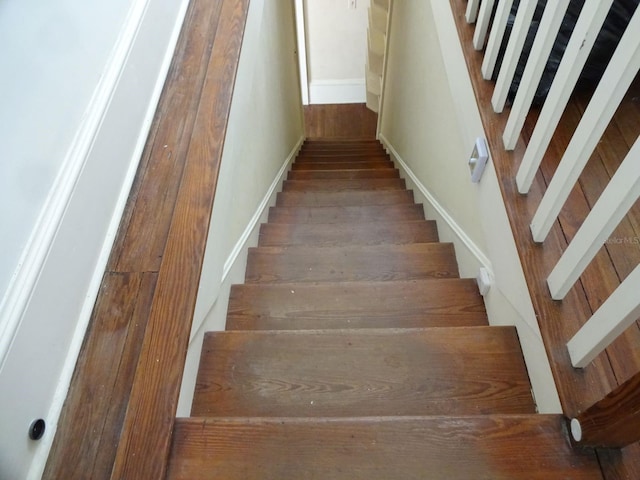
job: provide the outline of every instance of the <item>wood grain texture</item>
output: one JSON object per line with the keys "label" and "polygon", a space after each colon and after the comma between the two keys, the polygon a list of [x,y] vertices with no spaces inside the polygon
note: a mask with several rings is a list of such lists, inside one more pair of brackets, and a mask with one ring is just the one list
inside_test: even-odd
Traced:
{"label": "wood grain texture", "polygon": [[582,431],[582,437],[580,444],[600,447],[621,448],[640,441],[640,373],[630,378],[601,400],[593,405],[576,417],[580,424]]}
{"label": "wood grain texture", "polygon": [[281,223],[270,223],[261,225],[259,237],[259,246],[313,245],[324,246],[398,244],[438,242],[438,235],[435,221],[422,221],[418,220],[405,222],[396,221],[384,222],[341,223],[295,223],[291,224]]}
{"label": "wood grain texture", "polygon": [[114,271],[159,271],[161,261],[182,175],[200,100],[204,86],[207,65],[213,43],[207,40],[215,37],[222,1],[209,2],[193,2],[186,14],[182,31],[156,112],[155,119],[144,150],[125,214],[121,223],[108,270]]}
{"label": "wood grain texture", "polygon": [[330,161],[331,157],[326,157],[326,161],[302,162],[297,162],[292,165],[292,170],[353,170],[386,168],[391,169],[395,168],[394,163],[387,159],[366,159],[354,160]]}
{"label": "wood grain texture", "polygon": [[78,360],[67,399],[58,423],[57,431],[43,479],[78,478],[109,479],[110,473],[134,376],[133,368],[138,359],[156,280],[156,273],[106,273],[99,296],[94,309],[85,341]]}
{"label": "wood grain texture", "polygon": [[337,163],[348,162],[379,161],[389,160],[389,156],[383,151],[373,150],[369,152],[361,150],[353,150],[348,153],[341,149],[336,151],[330,150],[324,150],[300,152],[296,159],[296,163],[304,164],[308,163],[325,162],[329,161]]}
{"label": "wood grain texture", "polygon": [[326,105],[308,105],[304,107],[305,134],[309,138],[317,138],[317,137],[334,139],[345,138],[375,139],[377,124],[377,114],[366,108],[365,104],[330,104]]}
{"label": "wood grain texture", "polygon": [[413,191],[409,190],[403,190],[399,191],[391,190],[386,190],[382,191],[354,191],[332,192],[323,191],[309,192],[289,191],[291,192],[278,192],[276,200],[276,206],[312,206],[316,207],[321,206],[346,206],[369,205],[410,204],[414,203]]}
{"label": "wood grain texture", "polygon": [[563,419],[557,415],[487,415],[483,416],[333,419],[181,419],[177,420],[172,453],[173,460],[167,476],[168,480],[218,478],[230,480],[278,480],[295,478],[345,480],[386,480],[393,479],[414,480],[601,480],[596,459],[592,451],[577,451],[572,449],[562,431]]}
{"label": "wood grain texture", "polygon": [[409,221],[424,220],[424,210],[421,204],[403,204],[399,205],[348,206],[297,207],[271,207],[269,211],[269,223],[296,223],[300,224],[327,223],[347,223],[352,224],[356,222],[364,223],[369,222]]}
{"label": "wood grain texture", "polygon": [[381,178],[399,178],[399,171],[396,169],[364,169],[342,170],[293,170],[288,173],[287,180],[311,180],[334,179],[352,179]]}
{"label": "wood grain texture", "polygon": [[459,276],[457,264],[452,244],[438,243],[423,243],[425,244],[334,247],[310,247],[304,246],[282,247],[257,247],[249,250],[245,279],[245,283],[286,282],[315,282],[405,280],[428,278],[455,278]]}
{"label": "wood grain texture", "polygon": [[164,253],[145,337],[142,347],[112,474],[112,479],[163,478],[167,462],[182,373],[206,241],[208,223],[210,217],[238,61],[248,7],[248,0],[223,0],[220,17],[207,70],[206,83],[200,102]]}
{"label": "wood grain texture", "polygon": [[444,326],[476,326],[487,325],[487,317],[482,298],[479,294],[475,281],[471,279],[427,279],[423,280],[384,282],[348,282],[317,284],[294,283],[288,284],[252,284],[234,285],[231,290],[227,319],[227,330],[262,329],[267,330],[272,329],[295,330],[299,329],[366,328],[414,328]]}
{"label": "wood grain texture", "polygon": [[457,327],[426,329],[377,329],[285,331],[243,331],[212,332],[205,335],[191,416],[347,417],[352,416],[472,414],[505,413],[534,413],[535,409],[515,327]]}

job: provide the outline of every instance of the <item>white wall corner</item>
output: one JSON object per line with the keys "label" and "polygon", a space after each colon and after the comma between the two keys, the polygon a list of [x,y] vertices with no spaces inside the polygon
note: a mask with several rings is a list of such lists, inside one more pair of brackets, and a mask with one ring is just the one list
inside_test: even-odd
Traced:
{"label": "white wall corner", "polygon": [[454,243],[461,276],[474,279],[478,274],[480,268],[484,268],[493,276],[492,263],[482,250],[469,236],[462,227],[419,179],[385,136],[381,132],[379,139],[398,166],[402,176],[406,181],[409,188],[413,189],[418,201],[422,200],[428,218],[436,220],[440,237],[444,241],[450,241]]}
{"label": "white wall corner", "polygon": [[309,86],[309,104],[334,104],[357,103],[366,103],[366,91],[365,78],[359,79],[329,80],[312,80]]}

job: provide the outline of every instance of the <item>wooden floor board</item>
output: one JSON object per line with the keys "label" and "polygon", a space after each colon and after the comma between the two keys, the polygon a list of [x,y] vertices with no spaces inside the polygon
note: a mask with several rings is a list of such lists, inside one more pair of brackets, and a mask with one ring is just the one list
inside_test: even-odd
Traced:
{"label": "wooden floor board", "polygon": [[352,138],[375,139],[377,124],[377,114],[366,108],[366,104],[331,104],[323,105],[316,104],[304,106],[305,133],[308,138]]}
{"label": "wooden floor board", "polygon": [[302,283],[264,285],[246,284],[232,286],[227,321],[227,329],[274,329],[361,328],[402,327],[411,328],[460,325],[473,326],[487,325],[487,317],[482,298],[473,279],[426,279],[422,280],[387,282],[346,282],[310,285]]}
{"label": "wooden floor board", "polygon": [[205,336],[191,416],[290,417],[347,417],[389,415],[423,415],[517,413],[535,413],[527,373],[514,327],[490,327],[486,326],[424,329],[378,329],[270,331],[239,331],[211,332]]}
{"label": "wooden floor board", "polygon": [[[50,460],[43,475],[44,479],[79,478],[109,479],[130,390],[149,312],[157,275],[153,273],[106,273],[74,375],[71,389],[58,424],[56,438],[50,454]],[[69,458],[76,459],[72,463]]]}
{"label": "wooden floor board", "polygon": [[309,206],[317,207],[324,206],[388,205],[409,204],[414,204],[414,198],[412,190],[402,190],[398,191],[394,190],[376,191],[372,191],[314,192],[302,192],[298,191],[284,192],[277,193],[276,206],[300,207]]}
{"label": "wooden floor board", "polygon": [[178,419],[172,451],[174,462],[169,469],[168,480],[202,478],[199,472],[208,471],[208,478],[223,478],[229,480],[277,480],[298,478],[344,480],[386,480],[391,479],[416,480],[601,480],[593,451],[574,451],[562,433],[564,419],[557,415],[515,416],[485,415],[486,416],[331,419],[316,419],[312,421],[301,419]]}
{"label": "wooden floor board", "polygon": [[424,244],[337,247],[260,247],[249,249],[245,282],[250,283],[279,282],[284,283],[299,281],[310,282],[334,281],[405,280],[428,278],[455,278],[459,276],[458,268],[452,244],[440,243],[422,243]]}

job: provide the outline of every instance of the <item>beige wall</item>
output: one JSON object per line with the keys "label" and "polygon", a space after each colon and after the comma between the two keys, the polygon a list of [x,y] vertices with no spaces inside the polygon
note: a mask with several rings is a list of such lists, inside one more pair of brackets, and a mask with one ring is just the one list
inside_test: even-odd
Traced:
{"label": "beige wall", "polygon": [[296,41],[294,23],[293,0],[251,0],[232,103],[202,274],[178,413],[188,415],[204,331],[221,330],[225,328],[226,312],[230,284],[243,282],[246,248],[257,244],[257,231],[275,197],[280,181],[303,139],[304,132],[296,53]]}
{"label": "beige wall", "polygon": [[444,66],[439,42],[429,2],[415,2],[397,1],[393,3],[392,20],[390,31],[384,103],[381,114],[381,134],[407,164],[422,183],[482,252],[486,252],[484,235],[477,208],[477,187],[470,182],[467,159],[473,147],[473,142],[464,137],[458,122],[450,88]]}
{"label": "beige wall", "polygon": [[306,37],[308,77],[311,103],[348,103],[365,102],[365,67],[367,43],[368,8],[371,0],[355,0],[355,8],[350,8],[349,0],[303,0]]}
{"label": "beige wall", "polygon": [[418,200],[424,203],[427,216],[437,221],[441,240],[454,242],[462,276],[475,277],[482,266],[491,273],[492,286],[484,298],[490,325],[514,325],[517,329],[539,411],[543,413],[556,413],[561,411],[559,399],[516,249],[494,168],[490,160],[479,185],[471,183],[466,161],[477,137],[485,135],[449,2],[442,0],[419,2],[396,0],[392,6],[388,56],[380,122],[380,137],[397,160]]}

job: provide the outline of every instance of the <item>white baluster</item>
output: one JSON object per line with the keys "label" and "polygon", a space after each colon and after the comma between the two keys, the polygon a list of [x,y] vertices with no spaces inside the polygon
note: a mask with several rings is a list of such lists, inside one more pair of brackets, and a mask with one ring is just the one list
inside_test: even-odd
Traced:
{"label": "white baluster", "polygon": [[484,79],[491,79],[496,65],[500,48],[505,32],[513,0],[499,0],[488,41],[481,69],[482,73]]}
{"label": "white baluster", "polygon": [[640,68],[640,10],[637,10],[630,21],[585,112],[545,193],[531,223],[531,230],[535,242],[542,242],[546,237],[576,182],[619,105]]}
{"label": "white baluster", "polygon": [[477,18],[480,4],[480,0],[468,0],[467,8],[465,14],[465,16],[467,23],[475,23]]}
{"label": "white baluster", "polygon": [[[556,265],[548,278],[548,283],[552,298],[558,300],[562,299],[577,280],[599,250],[612,233],[631,207],[640,196],[640,136],[623,162],[620,166],[593,208]],[[622,241],[638,241],[635,239],[626,239]]]}
{"label": "white baluster", "polygon": [[495,0],[483,0],[481,3],[473,38],[473,45],[475,50],[481,51],[484,47],[489,25],[491,22],[491,16]]}
{"label": "white baluster", "polygon": [[600,353],[640,317],[640,291],[638,287],[640,283],[640,264],[633,271],[567,344],[573,367],[584,368]]}
{"label": "white baluster", "polygon": [[538,1],[539,0],[521,0],[515,19],[513,28],[510,36],[497,79],[492,98],[492,105],[495,112],[499,113],[503,111],[518,63],[522,53],[525,42]]}
{"label": "white baluster", "polygon": [[516,177],[519,192],[524,194],[528,192],[545,153],[589,54],[609,10],[613,0],[586,0],[570,40],[564,53],[550,90],[543,107]]}
{"label": "white baluster", "polygon": [[534,42],[532,46],[519,88],[515,97],[503,135],[504,148],[510,151],[514,149],[522,129],[547,62],[569,4],[569,0],[556,0],[552,2],[547,2]]}

